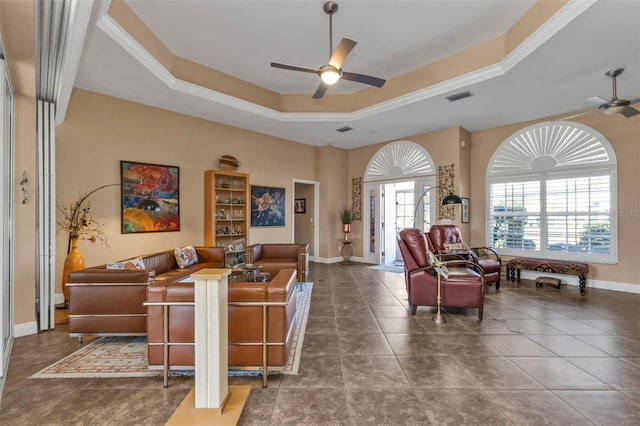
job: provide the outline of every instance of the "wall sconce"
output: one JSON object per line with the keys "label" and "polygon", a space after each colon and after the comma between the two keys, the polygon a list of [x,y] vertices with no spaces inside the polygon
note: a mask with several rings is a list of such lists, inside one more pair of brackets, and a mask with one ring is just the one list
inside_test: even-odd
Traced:
{"label": "wall sconce", "polygon": [[22,204],[26,204],[28,201],[28,197],[26,185],[28,181],[27,173],[24,169],[22,176],[22,178],[20,182],[22,197]]}

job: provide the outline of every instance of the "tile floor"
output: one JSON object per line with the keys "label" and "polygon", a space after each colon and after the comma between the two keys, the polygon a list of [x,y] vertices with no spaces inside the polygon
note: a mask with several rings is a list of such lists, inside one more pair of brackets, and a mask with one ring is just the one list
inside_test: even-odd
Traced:
{"label": "tile floor", "polygon": [[[477,322],[477,310],[447,312],[445,325],[431,322],[432,309],[421,307],[414,318],[405,309],[404,275],[374,270],[365,265],[312,264],[310,278],[315,281],[299,376],[273,376],[264,390],[259,378],[232,378],[229,383],[254,385],[239,423],[243,424],[432,425],[636,425],[640,424],[640,295],[590,289],[582,296],[574,286],[536,288],[532,282],[504,283],[499,293],[492,287],[487,292],[484,322]],[[162,389],[161,378],[127,379],[27,379],[31,374],[77,349],[78,344],[61,325],[54,331],[16,338],[0,407],[1,425],[162,425],[193,386],[193,378],[171,378],[169,389]]]}

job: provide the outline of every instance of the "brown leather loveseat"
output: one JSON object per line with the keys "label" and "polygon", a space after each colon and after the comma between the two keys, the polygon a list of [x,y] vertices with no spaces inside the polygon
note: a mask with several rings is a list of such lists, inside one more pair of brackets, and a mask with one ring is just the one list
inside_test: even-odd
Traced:
{"label": "brown leather loveseat", "polygon": [[[296,269],[281,269],[270,282],[228,282],[228,366],[246,369],[275,369],[286,366],[287,356],[292,343],[297,304],[296,277]],[[168,305],[168,365],[170,369],[190,369],[195,365],[194,336],[194,305]],[[164,367],[164,347],[163,306],[148,306],[147,326],[148,356],[150,368],[160,369]],[[194,302],[194,283],[185,281],[179,282],[156,281],[147,287],[148,302],[152,303],[161,302],[167,303]],[[268,339],[263,343],[263,331]],[[262,356],[266,350],[266,359]],[[262,378],[266,382],[266,375]]]}
{"label": "brown leather loveseat", "polygon": [[272,278],[280,269],[297,269],[297,280],[300,282],[305,282],[307,278],[307,274],[309,266],[308,257],[308,244],[282,243],[261,243],[248,246],[245,253],[249,263],[254,263],[260,266],[262,272],[266,272],[270,273]]}
{"label": "brown leather loveseat", "polygon": [[147,335],[147,309],[144,305],[147,295],[147,286],[153,281],[167,283],[176,282],[194,272],[204,268],[220,268],[225,266],[224,249],[219,247],[194,247],[198,257],[198,263],[179,269],[173,249],[141,256],[145,269],[107,269],[107,265],[91,267],[70,273],[67,285],[69,289],[69,319],[70,335],[81,339],[83,335],[130,335]]}

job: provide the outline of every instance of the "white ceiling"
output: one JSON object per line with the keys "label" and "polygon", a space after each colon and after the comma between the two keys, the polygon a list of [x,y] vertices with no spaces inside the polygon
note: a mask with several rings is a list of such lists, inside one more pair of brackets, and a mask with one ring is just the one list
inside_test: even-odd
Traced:
{"label": "white ceiling", "polygon": [[[573,0],[514,53],[497,65],[352,113],[283,113],[177,80],[107,16],[108,1],[95,4],[75,83],[76,87],[316,146],[330,145],[348,149],[456,126],[472,131],[561,114],[569,115],[596,106],[586,101],[587,96],[611,97],[611,82],[603,72],[618,66],[626,69],[618,81],[618,97],[629,99],[640,98],[640,1]],[[271,61],[312,68],[324,65],[329,60],[329,18],[322,10],[323,0],[269,1],[126,0],[129,6],[173,54],[183,57],[281,94],[313,94],[319,82],[316,75],[271,68]],[[390,79],[503,34],[535,3],[530,0],[384,1],[341,0],[333,21],[333,46],[344,36],[359,42],[342,66],[345,70]],[[329,89],[325,98],[337,93],[354,93],[368,86],[341,80]],[[452,103],[444,96],[464,90],[472,91],[473,97]],[[342,134],[334,130],[345,125],[355,128]],[[609,119],[626,120],[619,114]],[[640,120],[640,114],[627,120]]]}

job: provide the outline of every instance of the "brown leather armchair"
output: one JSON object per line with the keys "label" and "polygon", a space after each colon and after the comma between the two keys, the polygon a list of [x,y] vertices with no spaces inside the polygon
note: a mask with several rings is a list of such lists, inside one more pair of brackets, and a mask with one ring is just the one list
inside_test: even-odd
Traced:
{"label": "brown leather armchair", "polygon": [[[409,308],[412,315],[416,314],[417,306],[437,306],[437,294],[438,278],[428,260],[428,242],[426,234],[415,228],[408,228],[400,231],[399,247],[404,261],[405,282],[407,291]],[[445,307],[468,308],[478,308],[478,318],[481,322],[483,317],[484,294],[485,282],[484,273],[478,265],[466,260],[452,260],[443,262],[446,266],[449,272],[448,278],[441,277],[441,305]]]}
{"label": "brown leather armchair", "polygon": [[[484,272],[487,286],[495,283],[496,290],[500,289],[501,272],[502,266],[500,254],[492,248],[486,247],[471,247],[471,260],[480,265]],[[460,243],[464,243],[460,229],[454,225],[432,225],[429,231],[428,235],[431,241],[435,253],[446,252],[445,244]]]}

